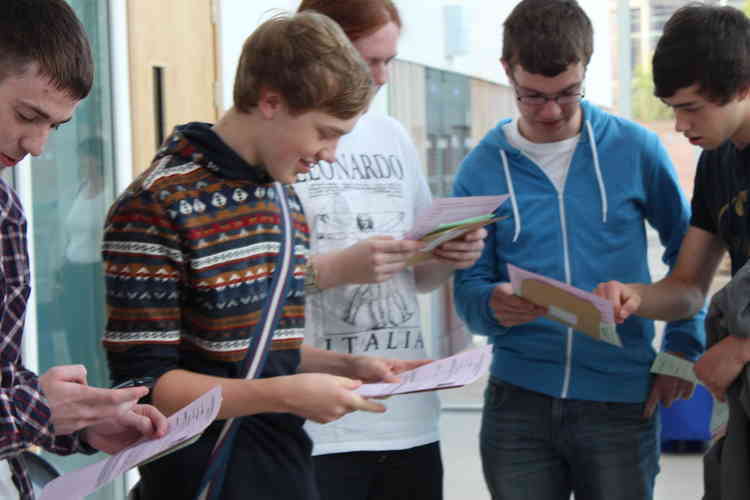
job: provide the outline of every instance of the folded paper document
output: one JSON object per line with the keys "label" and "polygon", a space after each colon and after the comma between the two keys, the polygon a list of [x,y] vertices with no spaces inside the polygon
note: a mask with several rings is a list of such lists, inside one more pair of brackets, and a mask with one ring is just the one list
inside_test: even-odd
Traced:
{"label": "folded paper document", "polygon": [[418,240],[432,232],[445,229],[448,225],[474,218],[491,215],[508,197],[508,195],[499,195],[495,196],[480,196],[440,198],[434,200],[432,205],[425,211],[419,214],[413,228],[403,237],[406,239]]}
{"label": "folded paper document", "polygon": [[668,375],[680,378],[696,384],[700,383],[693,370],[694,363],[669,353],[663,352],[657,354],[650,371],[653,373]]}
{"label": "folded paper document", "polygon": [[[649,372],[653,373],[667,375],[680,378],[687,381],[691,382],[696,385],[701,383],[693,371],[694,363],[669,353],[661,352],[657,354]],[[691,393],[688,399],[692,397],[693,393]]]}
{"label": "folded paper document", "polygon": [[161,438],[138,442],[116,454],[98,462],[65,474],[48,483],[42,492],[39,500],[79,500],[108,483],[127,470],[177,450],[197,439],[203,431],[216,417],[219,411],[222,399],[221,388],[217,386],[168,418],[169,426],[167,434]]}
{"label": "folded paper document", "polygon": [[407,239],[424,241],[426,245],[416,256],[409,260],[408,264],[413,265],[433,257],[429,253],[443,243],[457,238],[470,231],[477,229],[500,219],[492,214],[509,196],[507,195],[499,195],[497,196],[482,196],[443,198],[436,199],[428,210],[419,215],[414,226],[403,238]]}
{"label": "folded paper document", "polygon": [[400,381],[396,383],[382,383],[364,384],[355,391],[366,397],[380,397],[417,392],[459,387],[475,381],[489,370],[492,356],[492,346],[487,346],[471,350],[421,366],[415,369],[399,374]]}
{"label": "folded paper document", "polygon": [[710,429],[710,433],[713,439],[719,438],[726,432],[726,428],[729,420],[729,404],[714,398],[713,401],[713,407],[709,425]]}
{"label": "folded paper document", "polygon": [[508,270],[514,293],[528,300],[533,303],[548,308],[547,318],[567,325],[598,340],[622,347],[622,343],[617,333],[612,304],[608,301],[591,293],[553,279],[518,268],[512,264],[508,264]]}

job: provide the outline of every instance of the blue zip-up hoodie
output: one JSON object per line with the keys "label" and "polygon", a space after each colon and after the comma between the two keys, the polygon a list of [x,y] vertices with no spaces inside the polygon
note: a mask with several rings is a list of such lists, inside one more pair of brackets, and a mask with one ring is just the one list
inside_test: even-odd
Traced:
{"label": "blue zip-up hoodie", "polygon": [[[608,114],[582,101],[583,125],[561,195],[540,167],[508,142],[502,129],[510,120],[499,123],[464,160],[454,183],[454,196],[510,194],[510,199],[497,210],[499,215],[508,217],[489,226],[483,254],[473,267],[455,272],[455,301],[460,315],[474,333],[488,335],[493,347],[492,375],[509,383],[556,397],[595,401],[640,402],[646,400],[650,387],[650,367],[656,354],[652,347],[654,322],[634,315],[617,327],[624,348],[600,342],[546,318],[508,328],[498,324],[489,305],[492,289],[499,283],[508,282],[507,262],[586,290],[608,280],[649,283],[645,220],[655,227],[664,246],[663,261],[671,267],[675,263],[682,239],[689,225],[689,208],[668,155],[655,134],[632,122]],[[683,354],[693,361],[702,353],[705,341],[702,312],[693,319],[668,323],[662,350]]]}

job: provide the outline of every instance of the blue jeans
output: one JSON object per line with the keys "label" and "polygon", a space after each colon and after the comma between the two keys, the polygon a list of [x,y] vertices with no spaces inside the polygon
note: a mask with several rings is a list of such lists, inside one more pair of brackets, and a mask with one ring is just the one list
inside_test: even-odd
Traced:
{"label": "blue jeans", "polygon": [[480,445],[484,475],[493,500],[569,500],[573,491],[577,500],[652,500],[655,477],[659,471],[658,426],[656,418],[643,419],[644,403],[615,403],[561,399],[534,392],[491,378],[485,393],[485,402],[480,435]]}

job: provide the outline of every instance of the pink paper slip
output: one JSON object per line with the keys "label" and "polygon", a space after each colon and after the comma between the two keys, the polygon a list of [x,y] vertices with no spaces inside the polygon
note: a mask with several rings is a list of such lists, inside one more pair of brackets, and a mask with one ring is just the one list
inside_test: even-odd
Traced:
{"label": "pink paper slip", "polygon": [[399,375],[400,382],[394,383],[380,383],[364,384],[354,391],[365,397],[380,397],[417,392],[459,387],[475,381],[489,370],[492,356],[492,346],[488,345],[481,348],[472,349],[444,359],[438,360],[403,373]]}

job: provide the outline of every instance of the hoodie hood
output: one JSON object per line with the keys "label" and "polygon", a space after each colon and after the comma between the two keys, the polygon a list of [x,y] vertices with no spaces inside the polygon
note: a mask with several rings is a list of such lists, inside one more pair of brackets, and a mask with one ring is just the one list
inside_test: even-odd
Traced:
{"label": "hoodie hood", "polygon": [[179,156],[200,164],[226,179],[248,180],[258,184],[269,184],[275,181],[262,166],[251,165],[225,143],[214,131],[212,124],[200,122],[192,122],[187,124],[177,126],[162,147],[157,156],[157,160],[164,156],[171,155]]}
{"label": "hoodie hood", "polygon": [[[607,223],[608,201],[600,164],[593,123],[601,124],[603,116],[597,108],[592,106],[586,101],[581,101],[582,114],[581,143],[588,143],[588,149],[592,159],[593,171],[591,175],[595,175],[599,189],[602,222]],[[515,228],[513,242],[517,241],[522,229],[522,222],[508,160],[508,155],[523,155],[523,152],[511,145],[506,137],[503,127],[513,120],[507,119],[500,122],[498,126],[483,139],[482,143],[498,150],[507,184],[515,222]]]}

